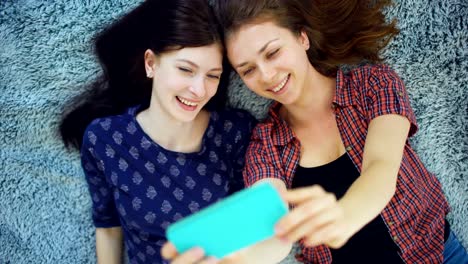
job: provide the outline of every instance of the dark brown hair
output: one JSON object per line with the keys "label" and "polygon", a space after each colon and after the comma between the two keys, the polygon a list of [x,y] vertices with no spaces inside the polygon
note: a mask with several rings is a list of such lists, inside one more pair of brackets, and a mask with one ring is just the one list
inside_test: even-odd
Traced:
{"label": "dark brown hair", "polygon": [[340,65],[345,64],[358,64],[364,61],[375,63],[382,61],[381,52],[399,31],[396,27],[396,21],[387,22],[382,9],[391,4],[391,0],[380,1],[376,0],[248,0],[215,0],[215,11],[223,28],[225,40],[245,24],[272,21],[280,26],[288,29],[298,35],[302,30],[306,32],[310,41],[310,47],[307,53],[310,63],[321,73],[328,76],[333,76]]}
{"label": "dark brown hair", "polygon": [[[103,74],[87,86],[86,91],[74,98],[66,105],[59,129],[60,136],[65,145],[80,149],[84,132],[89,123],[96,118],[120,114],[128,107],[138,105],[145,107],[149,106],[152,87],[152,81],[146,77],[144,65],[144,54],[147,49],[151,49],[154,53],[159,54],[169,50],[180,49],[187,47],[199,47],[222,42],[221,31],[211,8],[206,0],[147,0],[97,34],[94,40],[95,52],[102,68]],[[227,89],[229,78],[230,67],[227,60],[223,60],[223,71],[216,95],[203,107],[210,111],[224,107],[227,100]]]}

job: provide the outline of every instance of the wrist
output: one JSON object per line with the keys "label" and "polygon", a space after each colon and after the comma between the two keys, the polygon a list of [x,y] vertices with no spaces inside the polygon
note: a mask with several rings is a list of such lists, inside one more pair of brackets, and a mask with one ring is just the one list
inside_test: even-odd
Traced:
{"label": "wrist", "polygon": [[341,207],[343,212],[343,216],[341,220],[344,227],[343,229],[344,231],[344,235],[346,238],[346,240],[353,236],[355,234],[365,225],[361,220],[357,214],[356,215],[357,210],[348,204],[347,205],[346,200],[340,199],[338,202],[339,206]]}

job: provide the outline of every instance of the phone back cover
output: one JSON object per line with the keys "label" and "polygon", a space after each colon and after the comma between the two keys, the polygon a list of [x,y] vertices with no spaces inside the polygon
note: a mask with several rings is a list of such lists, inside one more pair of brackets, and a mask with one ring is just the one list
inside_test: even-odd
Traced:
{"label": "phone back cover", "polygon": [[238,250],[266,239],[274,235],[274,226],[279,219],[287,213],[287,207],[280,197],[276,189],[270,183],[262,183],[241,191],[198,212],[170,226],[167,231],[168,240],[174,244],[178,252],[183,252],[193,247],[197,246],[203,248],[207,256],[213,256],[220,258]]}

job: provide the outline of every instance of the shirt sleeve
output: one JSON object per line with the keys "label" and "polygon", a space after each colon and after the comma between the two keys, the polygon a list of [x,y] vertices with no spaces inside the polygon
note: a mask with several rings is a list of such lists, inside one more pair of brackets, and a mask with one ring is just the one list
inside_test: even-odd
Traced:
{"label": "shirt sleeve", "polygon": [[95,227],[102,228],[120,226],[120,222],[113,197],[113,194],[111,186],[106,179],[104,172],[104,164],[102,160],[97,157],[96,150],[96,135],[91,131],[87,130],[85,133],[81,150],[81,162],[92,200],[92,217]]}
{"label": "shirt sleeve", "polygon": [[261,129],[257,126],[253,132],[252,138],[246,152],[245,165],[243,172],[243,178],[245,183],[247,187],[252,185],[256,182],[263,179],[270,178],[274,178],[279,179],[286,183],[286,179],[283,175],[281,169],[274,165],[272,157],[275,151],[267,147],[263,142],[258,135]]}
{"label": "shirt sleeve", "polygon": [[411,123],[410,129],[408,137],[412,136],[417,132],[418,128],[415,116],[410,104],[409,98],[403,82],[396,72],[386,66],[381,67],[376,67],[373,69],[367,84],[365,106],[369,122],[373,119],[379,116],[389,114],[397,114],[406,117]]}

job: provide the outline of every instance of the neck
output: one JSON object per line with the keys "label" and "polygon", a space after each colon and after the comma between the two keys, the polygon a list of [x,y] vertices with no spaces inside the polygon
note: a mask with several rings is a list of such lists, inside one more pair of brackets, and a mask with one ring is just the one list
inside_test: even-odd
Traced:
{"label": "neck", "polygon": [[331,113],[333,115],[332,105],[336,89],[336,79],[334,78],[325,76],[316,71],[312,66],[310,66],[304,86],[301,90],[301,94],[298,100],[292,104],[282,106],[282,116],[292,125],[304,126],[305,125],[314,123],[315,121],[319,122],[329,118]]}
{"label": "neck", "polygon": [[166,112],[156,105],[155,103],[151,102],[150,107],[137,115],[137,120],[145,132],[154,141],[159,145],[164,148],[171,151],[188,153],[198,151],[201,144],[201,139],[204,133],[209,117],[209,113],[203,110],[190,122],[183,122],[176,120]]}

